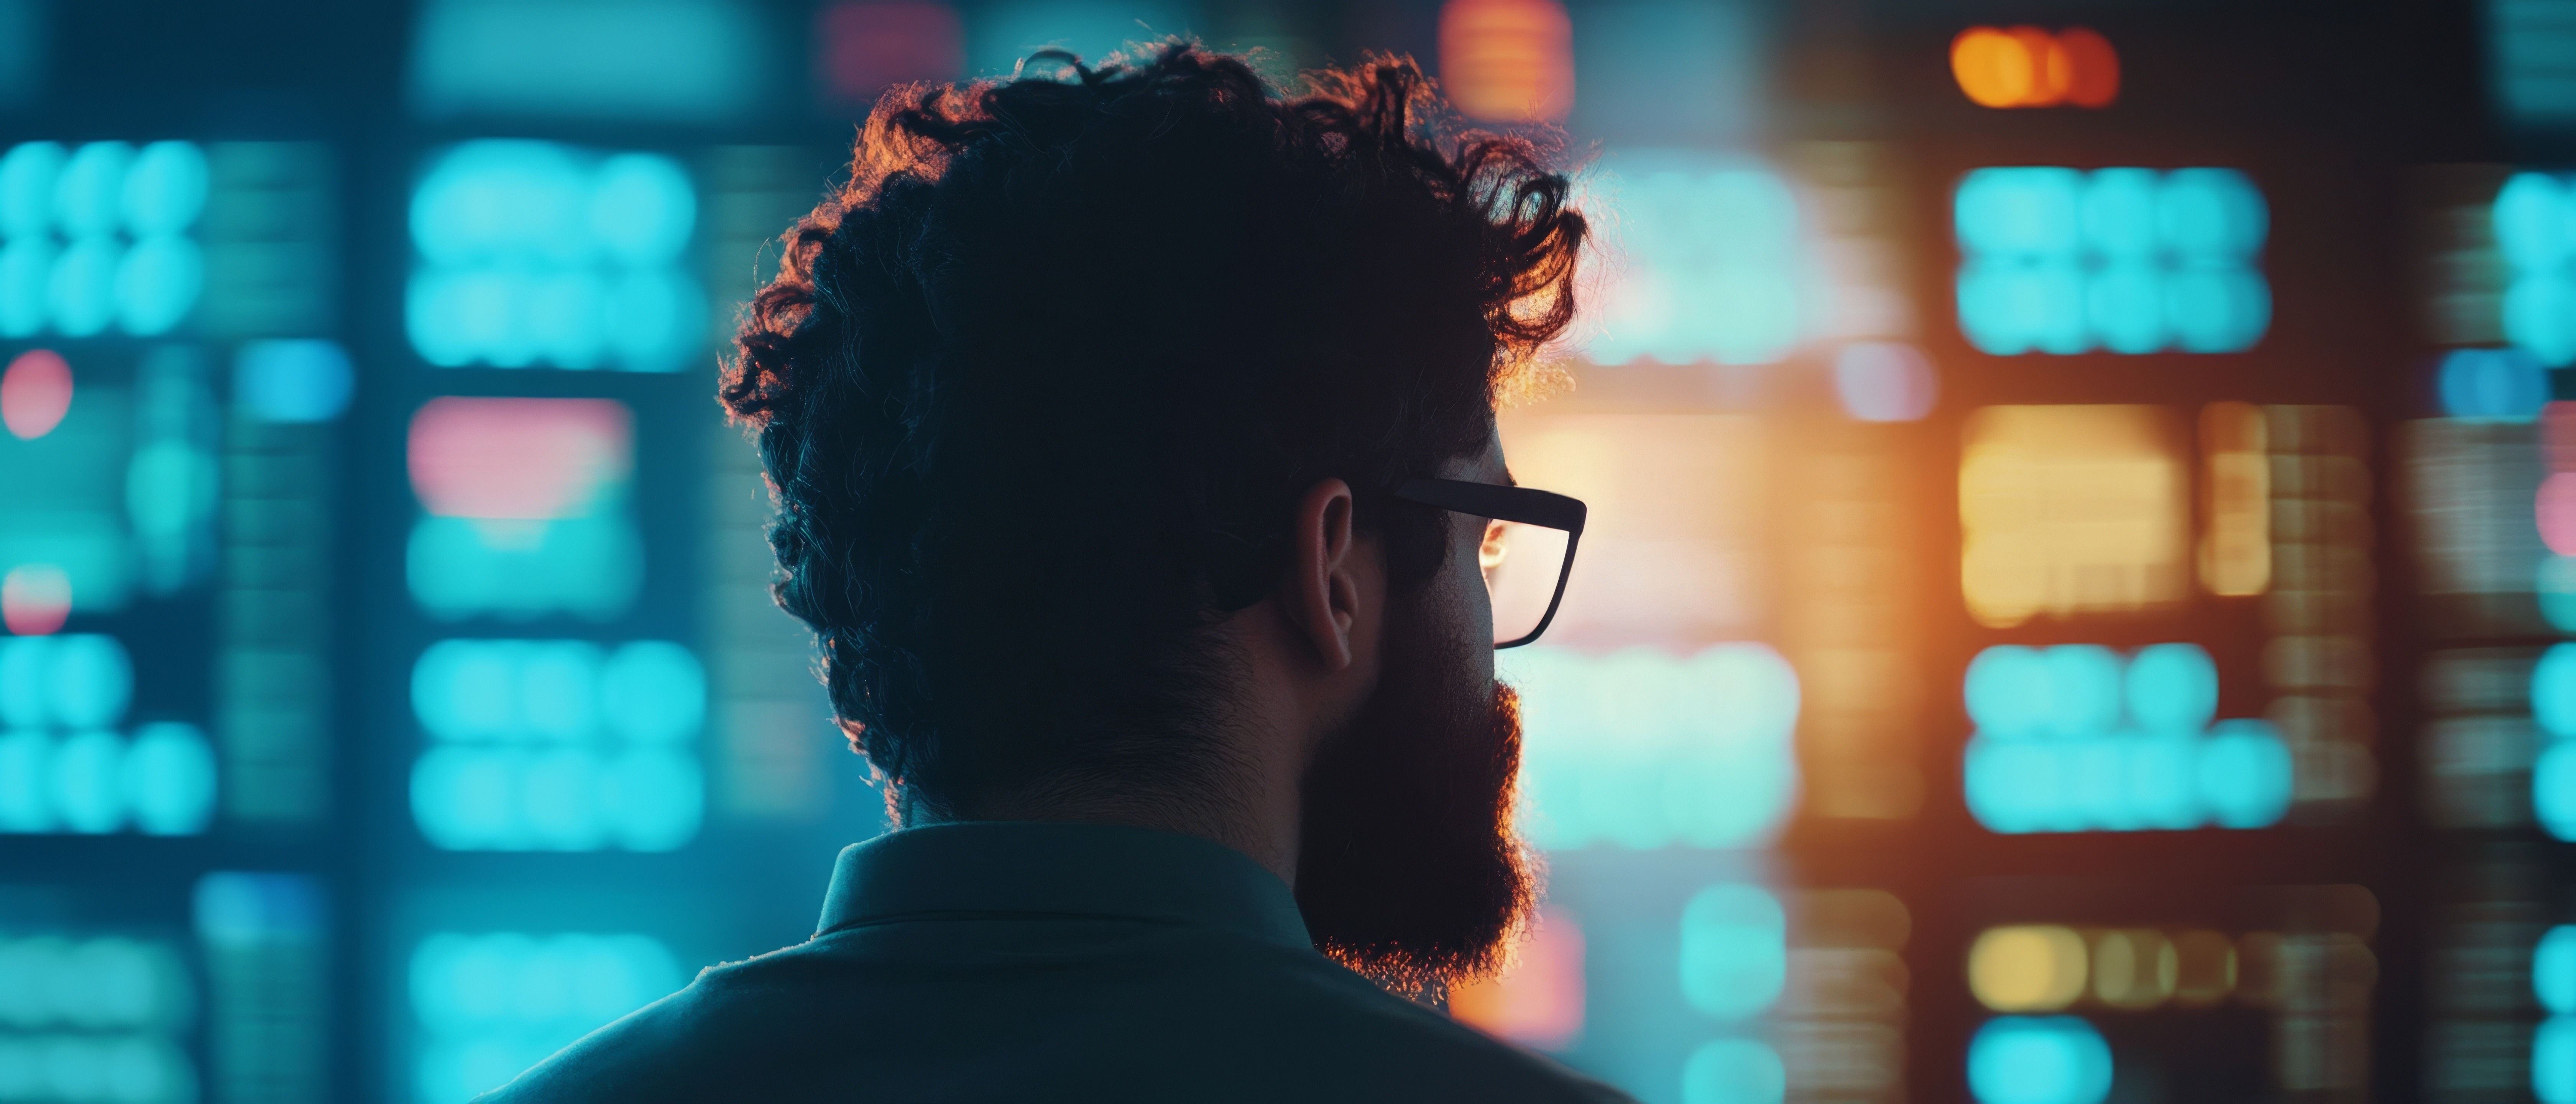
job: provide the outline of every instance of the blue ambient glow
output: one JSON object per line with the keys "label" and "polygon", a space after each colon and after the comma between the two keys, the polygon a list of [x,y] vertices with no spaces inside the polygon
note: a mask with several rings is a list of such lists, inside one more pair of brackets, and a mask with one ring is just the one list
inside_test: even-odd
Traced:
{"label": "blue ambient glow", "polygon": [[216,766],[211,748],[196,727],[176,722],[158,722],[141,727],[130,740],[109,730],[89,729],[57,734],[25,729],[0,733],[0,833],[110,833],[128,829],[150,835],[191,835],[203,832],[211,819],[216,797]]}
{"label": "blue ambient glow", "polygon": [[1617,365],[1646,359],[1666,364],[1765,364],[1785,358],[1801,336],[1799,213],[1786,181],[1767,167],[1712,162],[1692,155],[1636,152],[1612,158],[1597,177],[1604,201],[1617,207],[1618,219],[1602,228],[1604,256],[1610,258],[1600,289],[1589,299],[1585,353],[1596,363]]}
{"label": "blue ambient glow", "polygon": [[79,338],[114,331],[132,336],[156,336],[176,330],[193,311],[205,288],[202,251],[190,233],[209,196],[209,174],[203,152],[192,143],[162,141],[136,148],[124,142],[91,142],[69,150],[57,142],[22,142],[0,157],[0,282],[0,337],[28,337],[48,332]]}
{"label": "blue ambient glow", "polygon": [[415,820],[431,843],[447,849],[670,850],[694,838],[703,815],[704,785],[691,743],[705,720],[706,696],[704,671],[688,649],[663,641],[633,641],[609,651],[586,641],[478,640],[450,639],[429,646],[414,667],[411,696],[416,717],[435,742],[413,767],[411,798]]}
{"label": "blue ambient glow", "polygon": [[2557,839],[2576,840],[2576,644],[2559,643],[2545,650],[2533,669],[2529,693],[2532,716],[2544,739],[2534,764],[2532,779],[2533,812],[2540,825]]}
{"label": "blue ambient glow", "polygon": [[2576,925],[2559,925],[2550,929],[2536,944],[2531,965],[2533,993],[2544,1010],[2553,1015],[2576,1015]]}
{"label": "blue ambient glow", "polygon": [[2536,418],[2552,394],[2547,369],[2529,350],[2517,349],[2455,349],[2445,355],[2438,370],[2438,391],[2444,411],[2450,417],[2494,421],[2527,422]]}
{"label": "blue ambient glow", "polygon": [[70,634],[61,636],[0,638],[0,723],[13,728],[55,727],[73,729],[110,727],[122,721],[132,695],[133,669],[124,645],[114,637],[96,634]]}
{"label": "blue ambient glow", "polygon": [[765,74],[776,68],[760,10],[732,0],[434,0],[422,5],[412,45],[408,97],[413,112],[429,119],[499,116],[707,123],[738,119],[761,106]]}
{"label": "blue ambient glow", "polygon": [[354,376],[345,352],[337,343],[318,339],[278,339],[247,342],[236,355],[235,404],[260,420],[275,423],[313,423],[334,420],[346,409],[354,388]]}
{"label": "blue ambient glow", "polygon": [[409,226],[421,259],[407,292],[406,326],[416,351],[432,365],[677,370],[706,335],[706,299],[683,265],[697,218],[695,188],[678,162],[659,154],[629,153],[603,156],[552,142],[484,139],[455,146],[435,161],[414,192]]}
{"label": "blue ambient glow", "polygon": [[1754,847],[1769,839],[1786,819],[1796,794],[1798,776],[1792,740],[1799,708],[1798,679],[1788,663],[1766,645],[1720,644],[1683,658],[1645,647],[1596,656],[1535,645],[1499,655],[1500,676],[1520,690],[1524,728],[1521,825],[1534,844],[1550,850],[1604,843],[1641,850],[1676,845],[1711,848]]}
{"label": "blue ambient glow", "polygon": [[668,748],[637,748],[614,752],[592,748],[529,749],[504,747],[441,746],[424,753],[412,771],[410,798],[416,823],[430,843],[448,850],[600,850],[669,851],[695,837],[704,815],[704,781],[693,754]]}
{"label": "blue ambient glow", "polygon": [[[0,936],[0,1014],[13,1030],[171,1033],[184,1029],[195,1012],[195,998],[183,960],[168,943],[117,935]],[[120,1082],[116,1099],[160,1100],[160,1094],[123,1092],[134,1087]],[[146,1084],[168,1071],[144,1070]],[[94,1054],[113,1057],[120,1048],[103,1047]],[[84,1051],[81,1060],[93,1057],[93,1052]]]}
{"label": "blue ambient glow", "polygon": [[414,1068],[416,1098],[426,1104],[458,1104],[504,1083],[571,1041],[679,988],[685,979],[677,959],[661,941],[635,933],[533,935],[510,932],[475,934],[440,932],[423,939],[412,952],[406,973],[409,1001],[419,1036]]}
{"label": "blue ambient glow", "polygon": [[213,947],[254,946],[280,939],[313,939],[322,936],[326,919],[324,890],[315,878],[307,875],[238,871],[211,871],[199,879],[192,895],[193,924],[200,938]]}
{"label": "blue ambient glow", "polygon": [[2540,825],[2554,837],[2563,840],[2576,840],[2576,741],[2561,738],[2547,741],[2535,759],[2532,782],[2533,813]]}
{"label": "blue ambient glow", "polygon": [[2530,703],[2534,719],[2547,735],[2558,738],[2576,737],[2576,644],[2562,643],[2553,645],[2544,652],[2534,667],[2530,685]]}
{"label": "blue ambient glow", "polygon": [[2568,220],[2576,215],[2576,186],[2567,178],[2525,171],[2514,175],[2499,189],[2492,207],[2492,224],[2498,249],[2509,269],[2500,318],[2505,339],[2548,367],[2561,367],[2576,359],[2576,233],[2571,233]]}
{"label": "blue ambient glow", "polygon": [[425,613],[438,620],[460,620],[485,614],[520,621],[555,612],[604,621],[627,609],[642,581],[643,549],[634,524],[620,513],[534,521],[425,516],[416,520],[407,549],[407,581],[413,597]]}
{"label": "blue ambient glow", "polygon": [[2006,1016],[1988,1021],[1971,1040],[1968,1058],[1968,1076],[1971,1092],[1981,1104],[2100,1104],[2108,1097],[2114,1077],[2111,1050],[2098,1031],[2083,1019],[2068,1016],[2036,1017]]}
{"label": "blue ambient glow", "polygon": [[1779,1104],[1786,1099],[1787,1070],[1779,1054],[1770,1046],[1758,1040],[1735,1038],[1708,1042],[1695,1049],[1685,1062],[1682,1075],[1682,1104]]}
{"label": "blue ambient glow", "polygon": [[2158,644],[2126,657],[2099,645],[1997,646],[1980,653],[1970,664],[1962,686],[1966,707],[1978,729],[1966,748],[1963,777],[1967,804],[1982,825],[2002,833],[2266,827],[2285,816],[2292,791],[2292,763],[2286,743],[2268,721],[2216,720],[2217,674],[2207,651],[2191,644]]}
{"label": "blue ambient glow", "polygon": [[1777,898],[1757,885],[1736,884],[1707,887],[1690,899],[1683,912],[1679,956],[1681,992],[1694,1009],[1721,1020],[1737,1021],[1759,1014],[1777,1000],[1785,986],[1787,973],[1786,916]]}
{"label": "blue ambient glow", "polygon": [[705,677],[696,657],[684,646],[664,641],[635,641],[609,652],[585,641],[451,640],[437,642],[424,651],[414,670],[411,701],[422,727],[441,740],[528,743],[588,740],[603,735],[638,743],[673,743],[695,738],[706,713]]}
{"label": "blue ambient glow", "polygon": [[1960,182],[1953,200],[1954,231],[1964,256],[1955,287],[1961,328],[1976,347],[1992,354],[2049,353],[2238,352],[2253,346],[2269,327],[2271,302],[2268,284],[2255,265],[2268,231],[2268,212],[2258,189],[2240,172],[2223,168],[2077,170],[2055,166],[1974,169]]}
{"label": "blue ambient glow", "polygon": [[2576,1015],[2553,1015],[2539,1024],[2532,1039],[2530,1055],[2530,1082],[2535,1097],[2544,1104],[2576,1104]]}

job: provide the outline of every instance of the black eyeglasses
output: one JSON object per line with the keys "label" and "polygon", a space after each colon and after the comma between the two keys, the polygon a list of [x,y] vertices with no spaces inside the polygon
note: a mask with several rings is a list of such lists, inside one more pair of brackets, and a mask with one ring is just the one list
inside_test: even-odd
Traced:
{"label": "black eyeglasses", "polygon": [[1537,639],[1551,621],[1562,598],[1587,513],[1585,503],[1570,497],[1532,488],[1443,479],[1417,478],[1400,483],[1392,493],[1397,498],[1488,520],[1479,552],[1479,562],[1492,602],[1496,649],[1523,646]]}

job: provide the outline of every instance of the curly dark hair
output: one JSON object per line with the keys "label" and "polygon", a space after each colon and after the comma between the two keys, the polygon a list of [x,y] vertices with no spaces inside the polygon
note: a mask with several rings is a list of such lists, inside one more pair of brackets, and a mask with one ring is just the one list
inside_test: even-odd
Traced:
{"label": "curly dark hair", "polygon": [[1308,486],[1336,475],[1355,487],[1355,524],[1382,537],[1398,582],[1427,580],[1448,553],[1439,512],[1387,498],[1385,488],[1485,446],[1499,389],[1569,323],[1585,222],[1531,136],[1438,132],[1439,102],[1415,64],[1398,58],[1306,74],[1301,96],[1275,94],[1244,60],[1175,40],[1093,69],[1051,50],[1006,82],[895,88],[877,103],[858,138],[848,180],[785,234],[781,270],[748,307],[720,391],[728,410],[754,429],[779,509],[770,537],[782,571],[775,599],[817,633],[823,677],[843,730],[886,778],[900,820],[968,818],[989,797],[1115,782],[1183,795],[1219,768],[1211,681],[1226,674],[1203,630],[1279,586],[1294,503]]}

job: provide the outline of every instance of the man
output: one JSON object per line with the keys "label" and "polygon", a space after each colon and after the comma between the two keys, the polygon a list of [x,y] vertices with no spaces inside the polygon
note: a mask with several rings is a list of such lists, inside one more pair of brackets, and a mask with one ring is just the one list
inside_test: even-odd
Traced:
{"label": "man", "polygon": [[1509,484],[1492,423],[1496,395],[1569,320],[1584,222],[1526,139],[1425,136],[1433,100],[1410,62],[1318,74],[1302,99],[1271,94],[1242,60],[1175,42],[1134,65],[1088,69],[1046,54],[1057,73],[967,88],[892,91],[864,127],[848,182],[787,234],[781,273],[748,310],[722,395],[757,435],[777,501],[778,601],[815,630],[839,723],[881,774],[898,830],[843,853],[811,942],[702,973],[693,985],[562,1052],[498,1093],[497,1101],[1616,1100],[1619,1095],[1405,1000],[1491,970],[1530,910],[1532,878],[1508,824],[1519,740],[1515,698],[1494,680],[1493,645],[1527,640],[1543,624],[1498,625],[1485,578],[1507,517],[1567,532],[1534,566],[1512,565],[1542,596],[1505,610],[1526,621],[1560,594],[1581,505]]}

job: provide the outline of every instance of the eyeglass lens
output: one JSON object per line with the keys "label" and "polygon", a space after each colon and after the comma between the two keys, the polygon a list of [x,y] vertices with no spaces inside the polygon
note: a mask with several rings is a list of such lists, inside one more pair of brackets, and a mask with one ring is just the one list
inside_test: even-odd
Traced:
{"label": "eyeglass lens", "polygon": [[1494,618],[1494,643],[1501,644],[1520,639],[1536,629],[1545,615],[1563,569],[1570,537],[1564,530],[1496,520],[1488,524],[1478,558],[1491,599]]}

